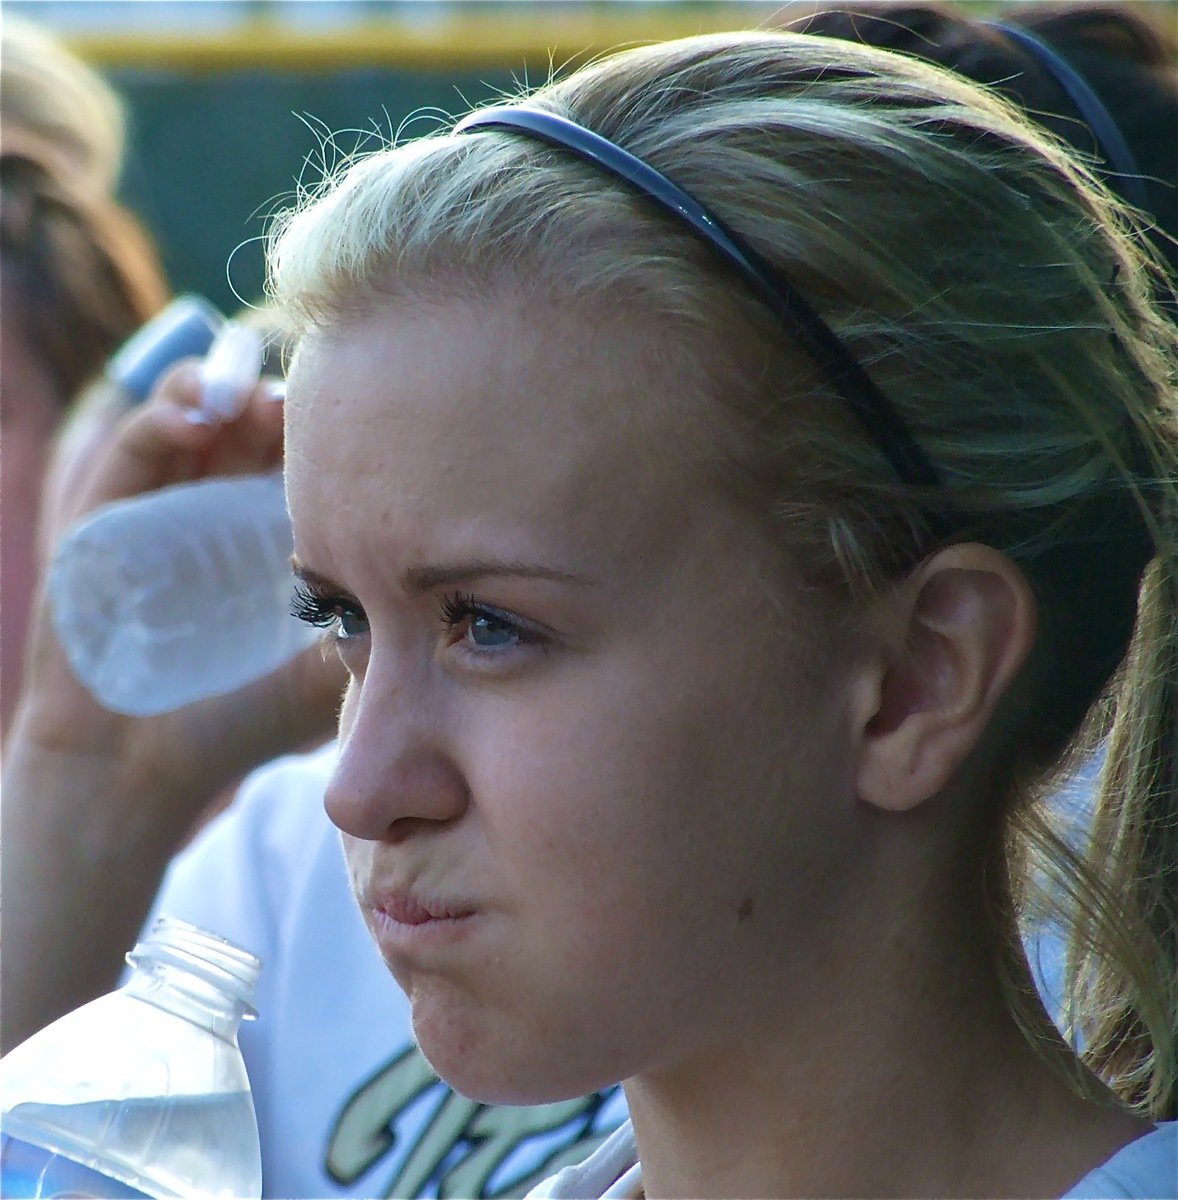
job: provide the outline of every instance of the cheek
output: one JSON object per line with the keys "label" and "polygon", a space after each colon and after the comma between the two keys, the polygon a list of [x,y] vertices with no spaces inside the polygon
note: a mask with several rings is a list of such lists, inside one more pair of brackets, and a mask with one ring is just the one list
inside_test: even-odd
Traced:
{"label": "cheek", "polygon": [[621,672],[612,681],[596,676],[496,730],[495,738],[471,764],[471,782],[493,859],[512,863],[511,878],[526,882],[528,894],[547,896],[530,910],[538,921],[557,911],[577,922],[586,938],[600,938],[607,947],[621,925],[647,919],[656,925],[728,920],[739,908],[749,876],[762,860],[771,871],[802,817],[797,797],[814,797],[816,779],[753,688],[726,695],[720,680],[645,679]]}
{"label": "cheek", "polygon": [[[760,996],[781,996],[792,957],[788,946],[814,902],[813,878],[800,862],[811,779],[782,779],[777,752],[782,747],[746,696],[744,712],[727,707],[712,688],[623,689],[609,706],[581,704],[577,692],[541,708],[515,730],[499,725],[504,745],[470,764],[487,860],[505,896],[511,934],[499,962],[458,995],[435,981],[417,991],[417,1033],[442,1074],[482,1097],[520,1102],[570,1095],[632,1073],[707,1038]],[[485,1079],[455,1047],[492,1026],[496,1030]],[[546,1091],[496,1094],[504,1061],[528,1063],[529,1087],[542,1081]],[[488,1014],[517,1014],[499,1026]]]}
{"label": "cheek", "polygon": [[[339,835],[353,893],[358,898],[365,883],[371,878],[373,864],[374,852],[379,843],[363,840],[341,832]],[[364,910],[363,915],[367,923],[370,914]]]}

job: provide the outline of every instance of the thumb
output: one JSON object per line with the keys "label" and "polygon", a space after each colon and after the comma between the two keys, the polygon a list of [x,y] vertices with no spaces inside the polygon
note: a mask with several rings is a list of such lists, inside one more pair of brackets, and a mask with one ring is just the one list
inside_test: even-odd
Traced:
{"label": "thumb", "polygon": [[126,415],[80,493],[80,502],[90,507],[195,478],[218,433],[216,425],[200,419],[201,386],[199,362],[191,359],[177,366],[162,382],[148,403]]}

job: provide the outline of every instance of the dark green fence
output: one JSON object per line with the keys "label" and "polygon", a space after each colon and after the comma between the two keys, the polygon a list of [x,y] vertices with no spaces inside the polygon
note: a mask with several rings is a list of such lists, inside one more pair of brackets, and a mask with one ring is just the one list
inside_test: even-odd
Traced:
{"label": "dark green fence", "polygon": [[427,129],[430,111],[459,112],[511,83],[511,71],[486,69],[468,74],[381,68],[308,75],[251,70],[192,76],[136,70],[111,71],[109,76],[127,100],[131,118],[131,152],[124,178],[123,195],[155,235],[174,289],[199,291],[226,311],[260,295],[263,273],[262,237],[268,212],[289,203],[299,179],[314,180],[322,169],[325,136],[335,135],[325,153],[350,152],[367,135],[395,131],[412,113],[423,113],[411,131]]}
{"label": "dark green fence", "polygon": [[[514,73],[542,79],[551,66],[623,45],[715,29],[785,23],[806,5],[748,0],[725,3],[530,5],[464,5],[450,24],[420,28],[386,19],[322,34],[297,34],[266,18],[266,5],[255,5],[258,17],[226,35],[98,36],[74,39],[79,52],[106,74],[127,99],[131,122],[131,148],[123,194],[157,238],[174,289],[199,291],[226,310],[259,297],[263,276],[261,239],[269,212],[289,202],[299,179],[313,180],[322,164],[322,138],[334,133],[337,151],[350,152],[365,133],[395,131],[414,112],[459,112],[512,85]],[[1137,0],[1130,4],[1172,36],[1178,35],[1177,0]],[[978,11],[999,14],[1013,0],[976,0]]]}

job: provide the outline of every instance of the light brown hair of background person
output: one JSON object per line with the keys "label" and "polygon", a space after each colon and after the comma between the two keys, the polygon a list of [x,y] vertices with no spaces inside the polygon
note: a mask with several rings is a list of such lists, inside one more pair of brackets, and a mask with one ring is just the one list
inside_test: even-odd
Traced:
{"label": "light brown hair of background person", "polygon": [[45,33],[19,18],[6,17],[0,37],[0,251],[4,261],[0,284],[0,324],[3,334],[3,396],[0,407],[4,433],[3,505],[4,513],[0,709],[0,729],[6,728],[19,692],[28,611],[39,568],[37,538],[42,483],[52,440],[73,399],[123,341],[167,302],[168,288],[156,250],[137,219],[112,196],[124,149],[121,107],[116,96],[98,76]]}
{"label": "light brown hair of background person", "polygon": [[112,195],[123,163],[125,136],[122,101],[103,79],[43,28],[21,17],[6,14],[0,41],[0,111],[3,128],[3,149],[31,154],[56,175],[70,178],[81,191],[93,195]]}

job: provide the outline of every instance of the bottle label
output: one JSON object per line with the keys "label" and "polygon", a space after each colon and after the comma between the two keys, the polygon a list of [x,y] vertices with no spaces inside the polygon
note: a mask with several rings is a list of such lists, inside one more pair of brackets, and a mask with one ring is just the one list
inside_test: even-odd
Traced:
{"label": "bottle label", "polygon": [[143,1198],[148,1195],[76,1161],[9,1135],[0,1135],[0,1196],[22,1200],[51,1200],[124,1200],[128,1198]]}

